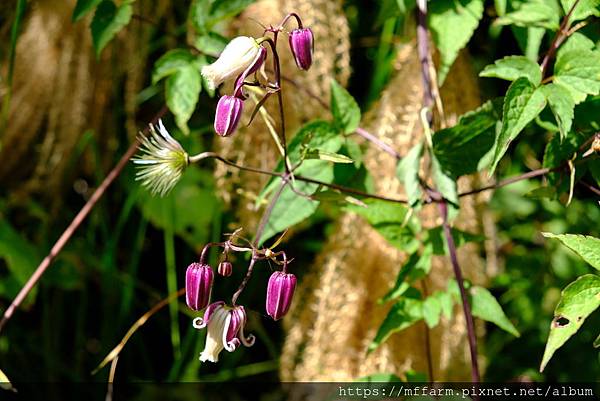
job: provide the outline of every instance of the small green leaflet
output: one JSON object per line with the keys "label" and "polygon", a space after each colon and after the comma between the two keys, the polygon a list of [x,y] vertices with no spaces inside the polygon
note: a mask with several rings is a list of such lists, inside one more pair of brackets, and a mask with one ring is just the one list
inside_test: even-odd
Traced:
{"label": "small green leaflet", "polygon": [[331,162],[336,163],[340,163],[347,164],[354,163],[354,160],[353,160],[347,156],[340,154],[319,149],[315,149],[307,148],[304,154],[304,159],[308,160],[309,159],[317,159]]}
{"label": "small green leaflet", "polygon": [[419,143],[414,146],[411,149],[400,161],[397,166],[396,175],[403,184],[410,206],[415,207],[421,199],[422,193],[418,174],[423,148],[423,143]]}
{"label": "small green leaflet", "polygon": [[544,108],[546,104],[546,98],[541,90],[533,85],[527,78],[521,77],[512,83],[509,88],[505,97],[503,108],[503,116],[501,132],[496,140],[494,158],[490,170],[490,176],[494,172],[499,162],[508,149],[511,142],[518,136],[528,123],[532,121]]}
{"label": "small green leaflet", "polygon": [[513,81],[521,77],[525,77],[529,79],[530,82],[537,86],[539,85],[542,79],[541,71],[538,64],[524,56],[508,56],[498,60],[493,64],[486,66],[479,76],[484,77],[493,77]]}
{"label": "small green leaflet", "polygon": [[72,22],[77,22],[86,15],[99,4],[103,0],[77,0],[73,13],[72,18]]}
{"label": "small green leaflet", "polygon": [[249,4],[253,3],[254,0],[193,0],[190,6],[189,17],[192,24],[197,31],[203,34],[208,34],[218,22],[236,15],[243,11]]}
{"label": "small green leaflet", "polygon": [[190,65],[179,68],[177,72],[169,76],[166,82],[166,101],[169,108],[173,113],[177,124],[184,134],[189,134],[189,130],[187,123],[194,111],[199,98],[199,94],[201,90],[201,78],[200,73],[197,67],[193,65]]}
{"label": "small green leaflet", "polygon": [[539,27],[557,31],[559,27],[559,11],[555,1],[551,0],[530,0],[521,4],[519,8],[497,19],[494,23],[501,25],[515,25],[521,27]]}
{"label": "small green leaflet", "polygon": [[483,0],[456,0],[454,1],[437,1],[429,2],[429,25],[434,43],[440,52],[441,58],[440,69],[438,74],[439,84],[442,85],[450,68],[457,56],[459,52],[468,42],[476,29],[483,14],[484,7]]}
{"label": "small green leaflet", "polygon": [[400,297],[410,288],[411,283],[427,275],[431,268],[432,254],[431,247],[426,247],[421,256],[416,252],[411,255],[401,268],[398,274],[394,287],[387,292],[378,302],[381,304]]}
{"label": "small green leaflet", "polygon": [[600,271],[600,239],[590,236],[574,234],[555,234],[544,232],[541,234],[547,238],[554,238],[560,240],[563,244],[576,253],[594,268]]}
{"label": "small green leaflet", "polygon": [[176,73],[180,69],[188,66],[194,62],[195,58],[188,49],[171,49],[163,55],[155,62],[152,74],[152,83],[156,84],[162,79]]}
{"label": "small green leaflet", "polygon": [[430,329],[438,325],[442,311],[442,307],[440,301],[437,297],[431,296],[423,300],[422,307],[422,314],[425,322]]}
{"label": "small green leaflet", "polygon": [[550,332],[540,367],[540,372],[543,371],[547,364],[554,354],[572,335],[576,333],[590,314],[600,306],[600,276],[588,274],[580,277],[575,281],[568,285],[562,292],[561,298],[555,310],[553,319],[550,328]]}
{"label": "small green leaflet", "polygon": [[96,9],[91,25],[92,39],[97,58],[106,45],[114,38],[116,34],[130,22],[133,11],[132,6],[133,0],[127,0],[117,7],[114,2],[110,0],[103,0]]}
{"label": "small green leaflet", "polygon": [[493,295],[485,288],[477,286],[470,287],[472,315],[476,317],[493,323],[502,329],[517,337],[521,336],[520,334],[505,314],[501,306]]}
{"label": "small green leaflet", "polygon": [[[590,16],[600,16],[600,0],[579,0],[576,7],[571,15],[569,21],[572,22],[585,19]],[[569,12],[577,0],[560,0],[562,6],[564,11],[565,15]]]}
{"label": "small green leaflet", "polygon": [[347,134],[354,132],[360,123],[361,115],[360,109],[353,97],[349,94],[347,90],[334,80],[332,78],[331,83],[331,109],[334,119],[335,124],[340,128],[340,130]]}
{"label": "small green leaflet", "polygon": [[540,88],[545,96],[552,112],[558,124],[560,134],[562,139],[566,138],[571,128],[574,114],[575,103],[569,91],[565,88],[559,85],[552,83],[545,85]]}

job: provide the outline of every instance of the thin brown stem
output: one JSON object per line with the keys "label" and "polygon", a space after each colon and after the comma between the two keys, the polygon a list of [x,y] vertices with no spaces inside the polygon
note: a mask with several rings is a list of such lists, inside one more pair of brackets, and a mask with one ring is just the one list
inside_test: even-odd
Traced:
{"label": "thin brown stem", "polygon": [[[0,323],[0,332],[29,293],[35,286],[44,274],[55,258],[61,251],[68,242],[74,233],[87,217],[92,210],[105,193],[108,188],[120,174],[138,148],[139,142],[135,140],[118,162],[108,174],[102,182],[52,247],[49,253],[42,261],[11,303],[4,313]],[[152,120],[151,124],[155,123],[168,111],[165,105],[156,115]],[[150,127],[146,127],[143,132],[146,134]]]}
{"label": "thin brown stem", "polygon": [[549,49],[544,57],[540,66],[542,73],[542,77],[545,78],[548,72],[549,68],[549,64],[551,60],[554,56],[560,46],[569,35],[568,24],[569,26],[569,20],[580,0],[576,0],[571,7],[563,19],[557,32],[550,45]]}

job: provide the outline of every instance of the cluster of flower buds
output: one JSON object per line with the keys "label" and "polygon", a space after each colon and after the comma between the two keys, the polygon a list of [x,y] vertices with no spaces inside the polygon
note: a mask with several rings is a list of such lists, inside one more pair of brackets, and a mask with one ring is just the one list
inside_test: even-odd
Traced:
{"label": "cluster of flower buds", "polygon": [[[267,50],[263,45],[265,39],[257,39],[246,36],[239,36],[229,42],[217,60],[213,63],[203,67],[201,73],[206,80],[209,87],[214,89],[226,80],[236,77],[233,95],[224,95],[219,99],[215,113],[214,128],[217,134],[224,137],[232,135],[235,131],[242,115],[243,105],[246,98],[243,88],[246,78],[263,67],[267,56]],[[298,19],[298,28],[293,30],[289,34],[289,45],[296,64],[301,70],[308,70],[312,63],[312,57],[314,46],[313,34],[310,28],[304,28],[297,14],[292,14]],[[266,31],[276,31],[283,30],[282,25],[278,28],[271,28]],[[284,23],[288,20],[289,16],[284,19]]]}
{"label": "cluster of flower buds", "polygon": [[[228,260],[228,252],[252,252],[252,259],[246,278],[251,274],[254,263],[258,260],[269,260],[283,266],[282,271],[275,271],[268,280],[266,299],[266,313],[275,320],[281,319],[290,309],[296,285],[296,277],[292,274],[287,272],[288,261],[284,252],[274,252],[269,249],[260,249],[238,246],[231,239],[221,243],[211,243],[205,246],[200,257],[200,262],[191,264],[187,267],[185,280],[186,302],[189,308],[196,312],[205,309],[203,317],[194,319],[193,326],[198,329],[207,328],[207,337],[204,350],[199,357],[201,361],[217,362],[219,353],[224,349],[232,353],[241,344],[251,346],[254,341],[254,336],[244,336],[244,327],[246,323],[246,313],[244,307],[236,304],[236,300],[247,280],[243,281],[240,288],[232,300],[232,306],[228,306],[222,301],[210,303],[210,299],[214,280],[214,273],[210,265],[204,263],[207,251],[212,246],[224,247],[225,259],[218,264],[217,272],[220,276],[227,277],[232,276],[233,266]],[[276,258],[283,256],[283,263]]]}

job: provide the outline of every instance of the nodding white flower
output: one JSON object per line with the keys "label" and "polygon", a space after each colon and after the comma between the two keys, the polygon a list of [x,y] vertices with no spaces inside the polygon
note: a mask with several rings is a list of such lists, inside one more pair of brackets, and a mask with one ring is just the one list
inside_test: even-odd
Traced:
{"label": "nodding white flower", "polygon": [[131,160],[138,165],[138,170],[136,174],[136,180],[141,180],[143,186],[150,190],[153,195],[158,194],[163,197],[177,184],[189,162],[188,155],[180,145],[168,132],[160,119],[157,126],[150,125],[150,135],[146,136],[140,135],[139,139],[141,143],[140,150],[137,156]]}
{"label": "nodding white flower", "polygon": [[243,306],[236,306],[232,307],[226,306],[223,301],[213,303],[208,306],[204,314],[203,318],[197,317],[193,322],[193,327],[200,329],[208,327],[204,350],[200,353],[200,361],[217,362],[220,352],[224,349],[232,353],[241,343],[248,347],[253,345],[255,341],[254,335],[245,336],[244,332],[244,328],[246,321],[246,313]]}
{"label": "nodding white flower", "polygon": [[211,64],[203,67],[201,71],[202,76],[206,79],[209,87],[213,89],[220,85],[224,81],[238,76],[246,71],[256,71],[262,64],[266,56],[265,50],[254,38],[245,36],[239,36],[229,42],[217,60]]}

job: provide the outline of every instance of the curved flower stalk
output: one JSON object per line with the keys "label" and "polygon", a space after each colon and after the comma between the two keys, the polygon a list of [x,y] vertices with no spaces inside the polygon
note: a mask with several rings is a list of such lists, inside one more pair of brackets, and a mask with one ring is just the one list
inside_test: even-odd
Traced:
{"label": "curved flower stalk", "polygon": [[203,317],[194,318],[193,327],[197,329],[202,329],[207,327],[207,335],[204,349],[200,355],[200,361],[217,362],[220,352],[224,349],[231,353],[241,344],[248,347],[253,345],[255,341],[254,335],[245,336],[244,329],[246,322],[246,313],[243,306],[228,307],[222,300],[209,305],[206,310]]}
{"label": "curved flower stalk", "polygon": [[168,132],[160,119],[157,126],[150,125],[150,135],[146,137],[142,135],[139,136],[141,144],[140,151],[137,156],[132,159],[134,163],[138,165],[138,170],[136,174],[136,180],[142,181],[142,185],[148,189],[154,195],[165,196],[178,182],[189,163],[189,159],[188,155],[178,141],[176,141]]}

